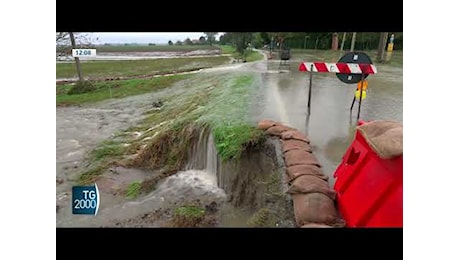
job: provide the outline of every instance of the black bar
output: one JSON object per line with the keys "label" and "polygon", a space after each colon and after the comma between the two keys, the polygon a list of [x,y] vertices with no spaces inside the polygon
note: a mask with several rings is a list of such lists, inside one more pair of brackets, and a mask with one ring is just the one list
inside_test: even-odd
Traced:
{"label": "black bar", "polygon": [[356,100],[355,94],[354,94],[352,103],[350,109],[350,114],[352,111],[353,107]]}
{"label": "black bar", "polygon": [[363,72],[361,79],[362,86],[361,87],[360,91],[359,104],[357,118],[357,124],[360,116],[360,111],[362,99],[362,94],[364,86],[364,81],[363,83],[364,78],[364,74]]}
{"label": "black bar", "polygon": [[308,115],[310,115],[311,99],[312,80],[313,72],[313,65],[312,63],[310,70],[309,86],[308,99],[308,105],[307,103],[308,111]]}

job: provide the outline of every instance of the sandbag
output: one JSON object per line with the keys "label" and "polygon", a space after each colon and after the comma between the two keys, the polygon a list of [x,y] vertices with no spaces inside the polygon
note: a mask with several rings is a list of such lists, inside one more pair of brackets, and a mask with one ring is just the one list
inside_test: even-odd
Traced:
{"label": "sandbag", "polygon": [[281,125],[276,125],[271,127],[266,130],[266,134],[267,134],[275,136],[281,137],[281,136],[283,132],[292,130],[293,129],[287,126]]}
{"label": "sandbag", "polygon": [[357,129],[362,135],[373,151],[381,158],[386,159],[390,159],[399,156],[403,154],[403,127],[401,123],[396,121],[386,120],[377,120],[358,126]]}
{"label": "sandbag", "polygon": [[288,184],[300,176],[305,175],[313,175],[326,181],[328,180],[328,177],[324,175],[322,171],[318,166],[314,165],[295,165],[286,168],[287,180]]}
{"label": "sandbag", "polygon": [[337,212],[334,205],[334,201],[327,196],[321,193],[311,193],[307,194],[295,194],[291,195],[293,200],[294,206],[294,213],[297,225],[300,226],[310,223],[324,224],[329,225],[336,225],[336,221],[337,222],[341,221],[338,218]]}
{"label": "sandbag", "polygon": [[315,165],[319,167],[321,167],[320,163],[319,162],[313,154],[305,151],[299,150],[293,150],[286,152],[284,155],[285,161],[285,165],[288,167],[296,165]]}
{"label": "sandbag", "polygon": [[309,143],[310,143],[310,141],[306,135],[299,131],[294,129],[295,130],[289,131],[284,131],[286,132],[282,133],[281,138],[284,140],[289,140],[291,139],[303,141]]}
{"label": "sandbag", "polygon": [[277,121],[276,123],[275,121],[266,119],[267,120],[263,120],[258,123],[258,128],[264,130],[266,130],[271,127],[277,125]]}
{"label": "sandbag", "polygon": [[292,181],[291,185],[288,189],[287,193],[292,194],[300,194],[317,193],[321,193],[327,196],[333,200],[335,200],[336,194],[334,190],[329,188],[328,182],[316,176],[312,175],[303,175]]}
{"label": "sandbag", "polygon": [[312,152],[312,148],[311,147],[307,142],[298,140],[291,139],[289,140],[281,140],[282,144],[283,153],[287,152],[291,150],[302,150],[308,152]]}
{"label": "sandbag", "polygon": [[305,224],[300,227],[302,228],[334,228],[331,226],[322,224],[312,223],[307,223],[309,224]]}

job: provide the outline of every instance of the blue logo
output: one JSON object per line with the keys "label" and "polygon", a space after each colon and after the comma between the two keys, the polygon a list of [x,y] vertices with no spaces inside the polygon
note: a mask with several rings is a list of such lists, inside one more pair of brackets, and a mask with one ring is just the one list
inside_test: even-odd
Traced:
{"label": "blue logo", "polygon": [[98,189],[96,184],[93,186],[73,186],[72,191],[72,214],[79,214],[96,215],[99,207],[100,198]]}

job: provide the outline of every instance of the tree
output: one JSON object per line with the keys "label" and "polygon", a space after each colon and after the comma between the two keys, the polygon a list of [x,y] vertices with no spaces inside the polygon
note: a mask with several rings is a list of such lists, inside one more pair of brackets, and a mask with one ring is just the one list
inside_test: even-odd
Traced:
{"label": "tree", "polygon": [[[75,57],[76,66],[79,79],[80,82],[83,82],[83,79],[81,70],[79,57]],[[69,36],[71,40],[72,48],[75,49],[77,48],[76,45],[74,34],[71,32],[69,32]]]}
{"label": "tree", "polygon": [[173,45],[173,43],[170,39],[168,42],[169,45]]}
{"label": "tree", "polygon": [[379,42],[377,56],[377,62],[383,62],[384,60],[385,50],[389,32],[382,32],[380,33]]}
{"label": "tree", "polygon": [[[72,54],[72,46],[69,32],[56,32],[56,56],[68,56]],[[77,48],[93,48],[95,47],[93,43],[94,42],[98,40],[98,38],[94,38],[92,37],[88,34],[77,33],[73,33],[75,40],[76,49]]]}
{"label": "tree", "polygon": [[248,45],[252,40],[253,36],[252,33],[228,33],[231,40],[231,42],[235,47],[237,52],[241,54],[240,55],[244,56],[246,52],[244,51],[247,49]]}
{"label": "tree", "polygon": [[207,40],[211,46],[215,39],[215,35],[217,35],[217,32],[205,32],[206,36],[207,36]]}
{"label": "tree", "polygon": [[182,45],[182,42],[179,40],[177,40],[175,44],[176,45]]}
{"label": "tree", "polygon": [[205,43],[206,39],[204,36],[201,36],[199,39],[200,43],[203,44]]}
{"label": "tree", "polygon": [[190,38],[186,38],[184,41],[184,44],[187,45],[192,45],[192,42]]}
{"label": "tree", "polygon": [[[89,48],[94,48],[94,45],[91,43],[95,40],[98,41],[98,38],[94,39],[88,34],[84,34],[69,32],[56,32],[56,56],[68,56],[72,54],[72,49]],[[75,60],[78,77],[80,82],[82,82],[83,78],[80,63],[80,59],[77,57],[75,57]]]}

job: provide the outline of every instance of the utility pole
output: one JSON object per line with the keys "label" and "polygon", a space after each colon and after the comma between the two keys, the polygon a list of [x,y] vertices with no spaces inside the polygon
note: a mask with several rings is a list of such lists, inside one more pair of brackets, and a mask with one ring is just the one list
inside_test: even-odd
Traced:
{"label": "utility pole", "polygon": [[337,51],[338,47],[338,43],[339,41],[338,37],[338,33],[333,33],[332,38],[332,44],[331,48],[333,51]]}
{"label": "utility pole", "polygon": [[350,52],[353,52],[355,47],[356,36],[356,32],[353,32],[352,36],[351,45]]}
{"label": "utility pole", "polygon": [[344,32],[342,40],[341,45],[340,51],[343,52],[344,45],[346,37],[346,32]]}
{"label": "utility pole", "polygon": [[[80,62],[79,57],[75,57],[77,71],[80,83],[81,82],[83,81],[83,79],[81,71]],[[72,49],[76,49],[77,48],[76,45],[74,36],[73,32],[69,32],[70,40],[71,38]]]}
{"label": "utility pole", "polygon": [[378,44],[377,61],[379,62],[383,62],[384,60],[386,44],[388,37],[389,32],[382,32],[380,33],[379,46]]}
{"label": "utility pole", "polygon": [[309,36],[305,36],[304,41],[304,49],[306,49],[307,45],[307,39],[311,37]]}

